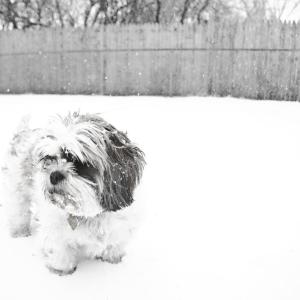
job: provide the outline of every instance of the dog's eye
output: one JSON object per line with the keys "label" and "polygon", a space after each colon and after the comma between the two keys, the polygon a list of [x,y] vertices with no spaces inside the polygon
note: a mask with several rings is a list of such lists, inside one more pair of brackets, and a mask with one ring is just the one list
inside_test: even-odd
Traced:
{"label": "dog's eye", "polygon": [[43,166],[45,167],[49,166],[54,163],[57,159],[55,156],[47,156],[49,155],[46,156],[40,160],[43,161]]}
{"label": "dog's eye", "polygon": [[73,162],[73,163],[77,161],[76,157],[70,154],[70,155],[67,156],[67,161],[69,162]]}
{"label": "dog's eye", "polygon": [[56,160],[56,156],[50,156],[48,155],[44,157],[41,159],[44,161],[51,161]]}
{"label": "dog's eye", "polygon": [[63,150],[62,154],[62,158],[66,160],[68,162],[73,162],[73,163],[77,161],[76,157],[70,152],[69,152],[65,150]]}

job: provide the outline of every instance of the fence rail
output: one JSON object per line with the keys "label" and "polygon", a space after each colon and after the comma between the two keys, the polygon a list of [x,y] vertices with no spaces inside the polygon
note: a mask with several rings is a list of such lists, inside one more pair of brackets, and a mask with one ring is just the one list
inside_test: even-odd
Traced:
{"label": "fence rail", "polygon": [[98,29],[49,29],[26,31],[0,31],[0,93],[50,93],[128,95],[224,95],[261,99],[300,100],[299,92],[300,80],[300,24],[275,22],[250,23],[246,22],[226,22],[214,23],[210,22],[206,25],[192,26],[131,25],[125,26],[104,26]]}

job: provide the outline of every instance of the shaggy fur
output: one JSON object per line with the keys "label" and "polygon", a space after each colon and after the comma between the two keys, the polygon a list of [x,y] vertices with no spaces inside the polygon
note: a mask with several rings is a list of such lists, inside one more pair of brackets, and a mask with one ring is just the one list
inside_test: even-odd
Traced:
{"label": "shaggy fur", "polygon": [[41,250],[47,266],[51,271],[60,274],[71,274],[76,268],[80,258],[97,258],[114,263],[119,262],[124,254],[124,247],[133,229],[132,221],[129,217],[133,199],[133,192],[140,179],[144,165],[143,152],[131,142],[125,134],[119,131],[96,114],[82,115],[76,113],[63,117],[55,117],[49,124],[46,129],[42,128],[31,129],[25,122],[12,140],[5,170],[5,176],[10,195],[7,200],[10,234],[15,237],[30,235],[36,223]]}

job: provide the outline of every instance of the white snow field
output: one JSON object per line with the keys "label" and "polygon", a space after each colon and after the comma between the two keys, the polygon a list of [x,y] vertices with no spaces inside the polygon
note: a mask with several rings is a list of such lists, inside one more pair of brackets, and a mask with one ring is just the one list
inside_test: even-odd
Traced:
{"label": "white snow field", "polygon": [[134,198],[145,207],[142,225],[129,246],[128,254],[122,263],[114,265],[97,261],[82,262],[72,276],[60,277],[49,272],[34,250],[34,238],[13,239],[8,236],[4,220],[3,211],[0,207],[0,300],[18,299],[56,299],[97,299],[101,300],[126,299],[157,299],[254,300],[300,299],[300,103],[243,100],[228,98],[178,98],[71,96],[1,96],[0,98],[1,117],[0,121],[1,155],[5,151],[12,133],[22,115],[29,113],[37,116],[79,109],[83,112],[99,112],[120,130],[127,131],[130,138],[145,151],[147,163],[143,178]]}

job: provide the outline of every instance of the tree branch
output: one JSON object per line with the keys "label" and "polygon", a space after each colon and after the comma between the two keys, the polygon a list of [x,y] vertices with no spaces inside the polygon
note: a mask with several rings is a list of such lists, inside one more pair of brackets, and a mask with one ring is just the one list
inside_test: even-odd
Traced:
{"label": "tree branch", "polygon": [[183,10],[181,14],[180,21],[181,24],[184,24],[185,19],[191,3],[191,0],[185,0]]}

